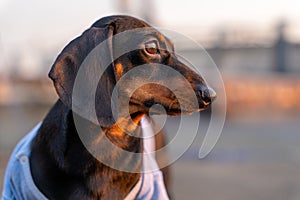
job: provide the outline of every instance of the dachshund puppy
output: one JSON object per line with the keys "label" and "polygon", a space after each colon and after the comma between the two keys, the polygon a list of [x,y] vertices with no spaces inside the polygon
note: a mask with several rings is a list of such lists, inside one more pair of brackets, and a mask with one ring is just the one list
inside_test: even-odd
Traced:
{"label": "dachshund puppy", "polygon": [[[179,61],[174,51],[174,46],[170,40],[157,30],[141,20],[128,16],[109,16],[101,19],[96,22],[80,36],[69,43],[58,56],[48,75],[52,79],[59,98],[42,122],[21,141],[15,149],[9,163],[6,174],[3,195],[3,199],[99,199],[103,200],[126,199],[158,199],[167,198],[164,194],[164,188],[159,189],[156,177],[149,179],[142,172],[143,162],[143,142],[140,124],[141,119],[149,114],[150,108],[156,115],[161,113],[160,109],[155,110],[153,106],[159,104],[163,107],[168,115],[177,115],[198,112],[208,107],[215,97],[215,93],[208,87],[201,76]],[[95,80],[97,80],[95,95],[93,100],[97,123],[90,119],[91,112],[86,107],[86,101],[77,101],[75,93],[80,94],[83,100],[88,99],[93,91],[85,88]],[[81,127],[87,140],[83,143],[75,120],[80,122]],[[101,43],[104,50],[90,58],[89,56]],[[140,155],[124,157],[119,153],[119,149]],[[75,82],[80,70],[83,70],[85,82]],[[102,140],[107,139],[117,147],[115,149],[108,146]],[[117,166],[113,167],[100,161],[104,158]],[[94,66],[99,66],[103,69],[102,74],[96,73]],[[150,192],[142,194],[147,185],[153,186]],[[117,84],[117,98],[113,99],[113,92]],[[129,166],[132,171],[117,170]],[[103,60],[109,61],[108,66],[102,66]],[[126,37],[116,37],[127,32]],[[130,45],[129,51],[121,52]],[[127,76],[133,69],[137,72]],[[118,104],[117,109],[113,109],[113,104]],[[85,63],[88,56],[90,60],[88,64]],[[169,73],[167,69],[177,73]],[[186,81],[181,81],[183,76]],[[157,138],[163,138],[160,134]]]}

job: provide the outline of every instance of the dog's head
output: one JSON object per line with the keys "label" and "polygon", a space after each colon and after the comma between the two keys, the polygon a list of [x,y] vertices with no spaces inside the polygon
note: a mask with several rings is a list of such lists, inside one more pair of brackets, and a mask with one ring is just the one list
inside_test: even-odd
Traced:
{"label": "dog's head", "polygon": [[[57,58],[48,76],[53,80],[57,93],[64,104],[71,108],[72,106],[72,93],[75,79],[81,65],[89,53],[102,42],[106,41],[105,45],[106,51],[96,59],[109,59],[110,63],[101,77],[96,91],[95,100],[95,107],[98,119],[101,126],[108,127],[115,123],[111,107],[111,99],[114,87],[118,85],[119,100],[122,107],[122,100],[127,99],[128,114],[133,115],[141,113],[148,113],[150,108],[156,104],[161,104],[169,115],[178,115],[182,113],[190,113],[202,110],[209,106],[212,101],[215,97],[215,92],[208,87],[201,76],[196,73],[180,61],[174,51],[174,47],[171,41],[161,33],[146,23],[138,19],[127,16],[111,16],[100,19],[96,22],[80,36],[68,44]],[[113,37],[128,31],[133,34],[126,34],[126,37]],[[124,48],[130,44],[131,50],[120,54]],[[87,76],[95,76],[92,69],[91,72],[86,72]],[[137,69],[129,76],[125,75],[129,73]],[[117,84],[119,80],[123,84]]]}

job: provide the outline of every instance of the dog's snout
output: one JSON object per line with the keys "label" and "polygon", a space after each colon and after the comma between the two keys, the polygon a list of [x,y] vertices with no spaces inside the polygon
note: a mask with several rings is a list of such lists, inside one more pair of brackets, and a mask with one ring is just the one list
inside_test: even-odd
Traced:
{"label": "dog's snout", "polygon": [[217,97],[216,93],[213,89],[209,87],[197,86],[197,96],[199,96],[203,102],[208,103],[206,104],[213,102],[216,98]]}

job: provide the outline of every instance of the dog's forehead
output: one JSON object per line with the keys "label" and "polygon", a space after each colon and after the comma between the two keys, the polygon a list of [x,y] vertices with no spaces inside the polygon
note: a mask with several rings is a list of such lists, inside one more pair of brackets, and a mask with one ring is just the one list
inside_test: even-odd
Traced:
{"label": "dog's forehead", "polygon": [[140,48],[144,48],[144,44],[154,40],[159,44],[159,48],[167,51],[172,52],[174,51],[174,47],[173,43],[169,38],[159,31],[153,27],[147,27],[143,28],[138,28],[119,33],[114,35],[115,44],[126,44],[126,45],[130,44],[134,46],[136,46]]}

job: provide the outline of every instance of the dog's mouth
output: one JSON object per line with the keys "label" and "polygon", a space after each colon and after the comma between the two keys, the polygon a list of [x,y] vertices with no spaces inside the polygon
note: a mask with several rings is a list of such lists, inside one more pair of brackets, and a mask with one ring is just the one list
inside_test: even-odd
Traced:
{"label": "dog's mouth", "polygon": [[129,103],[130,113],[143,112],[148,114],[152,114],[157,115],[166,114],[172,116],[186,115],[190,115],[196,112],[199,112],[204,110],[210,107],[215,98],[214,99],[206,100],[207,101],[201,100],[203,99],[198,100],[198,105],[190,106],[190,104],[188,103],[184,103],[188,105],[182,105],[181,107],[177,100],[170,100],[170,104],[169,102],[163,102],[155,101],[153,98],[145,100],[142,102],[136,99],[132,98],[131,98]]}
{"label": "dog's mouth", "polygon": [[157,84],[145,84],[145,85],[134,91],[130,97],[129,102],[129,113],[131,114],[139,112],[149,114],[156,114],[158,115],[163,114],[172,115],[170,116],[189,115],[198,112],[202,111],[208,108],[216,98],[216,93],[211,89],[205,85],[201,85],[193,88],[193,90],[188,90],[182,87],[177,89],[176,93],[167,88]]}
{"label": "dog's mouth", "polygon": [[[208,104],[205,103],[203,104],[197,108],[186,109],[182,109],[182,108],[176,106],[174,107],[170,107],[167,109],[166,110],[167,114],[171,116],[187,115],[191,115],[196,112],[200,112],[207,109],[212,104],[208,103]],[[156,114],[161,114],[157,112],[158,113],[153,113]]]}

